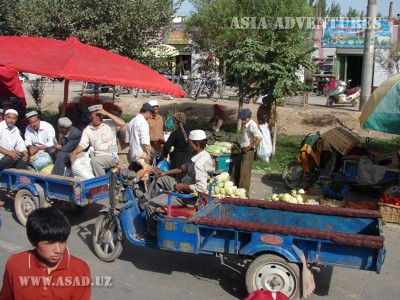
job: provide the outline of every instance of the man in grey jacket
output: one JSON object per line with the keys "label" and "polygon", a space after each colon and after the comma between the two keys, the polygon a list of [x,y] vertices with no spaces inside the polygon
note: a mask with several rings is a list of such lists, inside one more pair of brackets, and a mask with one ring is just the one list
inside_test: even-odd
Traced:
{"label": "man in grey jacket", "polygon": [[61,144],[57,144],[51,152],[56,157],[53,169],[51,174],[64,176],[65,168],[70,165],[70,154],[78,145],[80,141],[82,135],[82,131],[73,126],[71,120],[66,117],[58,119],[58,131],[62,136],[61,140]]}

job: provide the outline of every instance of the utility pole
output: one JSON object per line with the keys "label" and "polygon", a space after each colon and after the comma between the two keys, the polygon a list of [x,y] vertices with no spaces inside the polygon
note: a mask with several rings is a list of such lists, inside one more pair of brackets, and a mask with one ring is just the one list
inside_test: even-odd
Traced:
{"label": "utility pole", "polygon": [[363,59],[362,71],[361,84],[361,95],[360,100],[359,111],[362,111],[363,108],[371,94],[372,82],[373,74],[374,52],[374,47],[375,31],[374,27],[376,18],[377,10],[377,0],[368,0],[367,13],[367,26],[365,32],[364,46]]}

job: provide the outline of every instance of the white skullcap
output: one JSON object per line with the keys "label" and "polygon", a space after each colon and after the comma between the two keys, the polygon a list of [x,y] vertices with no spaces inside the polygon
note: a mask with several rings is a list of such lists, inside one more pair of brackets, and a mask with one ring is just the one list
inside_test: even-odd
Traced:
{"label": "white skullcap", "polygon": [[12,113],[18,116],[18,112],[14,109],[8,109],[7,111],[6,109],[5,115],[9,114],[7,113]]}
{"label": "white skullcap", "polygon": [[206,134],[203,130],[192,130],[189,135],[189,138],[190,140],[199,141],[207,139]]}
{"label": "white skullcap", "polygon": [[72,126],[72,122],[69,118],[65,117],[61,118],[59,118],[58,121],[58,125],[64,128],[70,128]]}
{"label": "white skullcap", "polygon": [[37,115],[39,114],[35,111],[31,111],[27,113],[26,112],[25,116],[27,119],[33,116]]}
{"label": "white skullcap", "polygon": [[152,100],[148,101],[149,104],[154,107],[155,106],[159,106],[158,101],[156,100]]}
{"label": "white skullcap", "polygon": [[100,104],[96,104],[96,105],[89,106],[88,108],[89,112],[92,112],[97,111],[103,108],[104,107]]}

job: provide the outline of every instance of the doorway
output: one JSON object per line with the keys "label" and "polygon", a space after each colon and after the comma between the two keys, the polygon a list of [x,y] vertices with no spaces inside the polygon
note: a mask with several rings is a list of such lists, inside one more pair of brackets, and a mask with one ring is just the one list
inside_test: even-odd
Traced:
{"label": "doorway", "polygon": [[340,81],[341,80],[346,82],[351,79],[352,80],[349,86],[350,88],[358,86],[362,85],[361,84],[362,66],[363,60],[363,56],[361,55],[342,55],[338,56]]}

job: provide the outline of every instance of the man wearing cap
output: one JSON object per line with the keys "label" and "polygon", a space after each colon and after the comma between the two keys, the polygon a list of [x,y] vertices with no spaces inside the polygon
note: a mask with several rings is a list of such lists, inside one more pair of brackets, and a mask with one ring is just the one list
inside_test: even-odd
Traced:
{"label": "man wearing cap", "polygon": [[154,109],[154,114],[147,120],[149,124],[150,144],[153,150],[161,152],[162,150],[163,144],[165,144],[164,134],[163,130],[164,122],[162,116],[158,114],[159,110],[158,100],[152,100],[148,102]]}
{"label": "man wearing cap", "polygon": [[56,144],[54,148],[51,152],[56,157],[53,169],[51,174],[64,176],[65,168],[70,165],[70,154],[78,145],[80,141],[82,135],[82,131],[72,125],[72,122],[68,117],[58,118],[58,131],[61,135],[61,144]]}
{"label": "man wearing cap", "polygon": [[108,116],[111,115],[115,118],[119,118],[105,111],[102,105],[98,104],[99,105],[93,105],[88,107],[91,123],[83,130],[82,136],[78,146],[71,152],[70,159],[71,163],[75,162],[77,155],[90,146],[94,147],[94,155],[91,159],[91,165],[95,176],[97,177],[105,175],[105,169],[113,167],[115,164],[112,159],[112,153],[110,153],[110,149],[117,147],[116,136],[114,130],[108,125],[103,123],[103,114]]}
{"label": "man wearing cap", "polygon": [[256,123],[252,118],[252,113],[250,109],[247,108],[240,111],[238,115],[239,119],[241,119],[243,127],[240,141],[241,151],[241,155],[240,159],[236,161],[235,168],[235,177],[236,185],[240,188],[244,188],[246,191],[247,198],[249,195],[251,176],[252,165],[254,158],[255,151],[254,153],[255,146],[259,144],[262,139],[262,134]]}
{"label": "man wearing cap", "polygon": [[[192,130],[189,135],[189,145],[193,150],[195,154],[189,162],[179,167],[165,172],[161,172],[157,174],[157,180],[149,197],[156,196],[145,204],[146,216],[149,235],[154,237],[157,233],[157,224],[153,217],[157,207],[163,207],[167,206],[168,196],[165,194],[156,195],[160,189],[171,191],[172,190],[182,193],[203,193],[207,192],[207,182],[209,173],[214,170],[212,159],[209,153],[204,150],[207,143],[207,138],[205,132],[202,130]],[[186,206],[194,205],[198,199],[192,198],[188,199],[176,197],[172,197],[172,205],[177,206]],[[181,174],[185,174],[180,183],[179,183],[172,177],[167,175]],[[145,236],[139,236],[137,237],[143,239],[148,238]]]}
{"label": "man wearing cap", "polygon": [[25,117],[28,119],[29,124],[26,128],[24,138],[25,136],[25,144],[28,149],[30,157],[36,154],[40,151],[50,152],[56,144],[55,130],[51,124],[45,121],[40,120],[37,111],[33,111],[26,113]]}
{"label": "man wearing cap", "polygon": [[145,160],[148,164],[150,159],[151,153],[150,138],[149,129],[149,125],[148,121],[155,112],[153,106],[148,103],[144,103],[141,108],[139,114],[135,117],[129,122],[128,127],[130,150],[130,157],[132,165],[133,170],[136,171],[140,170],[142,167],[136,163],[136,152],[145,152],[146,156]]}
{"label": "man wearing cap", "polygon": [[27,149],[18,129],[15,125],[18,117],[18,112],[13,109],[7,109],[4,115],[5,119],[0,124],[0,170],[13,167],[19,169],[28,169],[28,154]]}

